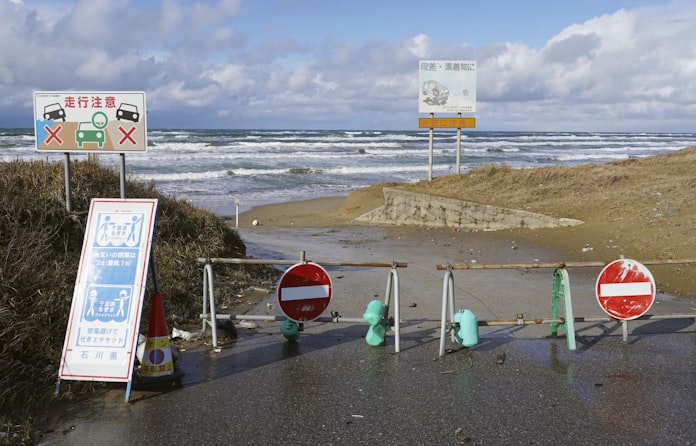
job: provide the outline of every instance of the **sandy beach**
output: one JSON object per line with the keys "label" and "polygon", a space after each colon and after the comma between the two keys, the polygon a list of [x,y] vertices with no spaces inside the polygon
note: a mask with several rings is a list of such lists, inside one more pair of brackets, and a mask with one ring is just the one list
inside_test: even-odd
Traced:
{"label": "sandy beach", "polygon": [[[259,228],[311,228],[360,227],[353,219],[383,205],[383,187],[387,186],[535,212],[559,218],[573,218],[585,222],[577,226],[539,229],[517,228],[491,232],[473,232],[477,236],[501,240],[509,244],[528,244],[549,253],[542,261],[579,262],[587,261],[608,263],[623,256],[641,262],[670,261],[695,258],[693,221],[696,205],[689,191],[695,187],[692,171],[696,166],[696,146],[670,154],[606,164],[569,167],[557,166],[534,169],[510,169],[504,166],[488,166],[461,176],[436,177],[432,182],[423,181],[412,185],[385,183],[354,191],[349,196],[329,197],[255,207],[239,216],[239,228],[252,228],[255,221]],[[658,290],[691,300],[696,299],[696,269],[693,264],[674,264],[650,266]],[[432,234],[440,232],[451,235],[457,228],[426,229],[422,226],[385,226],[392,233]],[[450,259],[454,264],[461,259]]]}

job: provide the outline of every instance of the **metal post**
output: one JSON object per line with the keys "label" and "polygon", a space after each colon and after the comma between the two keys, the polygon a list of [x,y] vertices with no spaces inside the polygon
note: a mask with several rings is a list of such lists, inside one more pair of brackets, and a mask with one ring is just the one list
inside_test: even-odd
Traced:
{"label": "metal post", "polygon": [[240,201],[239,199],[235,199],[235,228],[239,228],[239,209]]}
{"label": "metal post", "polygon": [[555,319],[559,317],[559,303],[562,298],[564,314],[563,322],[555,322],[551,323],[551,336],[557,336],[557,331],[559,326],[565,331],[566,335],[567,346],[569,350],[576,350],[576,345],[574,323],[574,318],[572,308],[572,304],[569,280],[567,270],[563,268],[557,268],[554,272],[553,276],[552,295],[552,311],[551,318]]}
{"label": "metal post", "polygon": [[[207,307],[206,309],[208,298],[209,300],[210,322],[211,326],[212,344],[214,348],[218,348],[217,321],[218,317],[216,311],[216,304],[214,294],[213,270],[211,264],[206,264],[203,271],[203,318],[207,317]],[[206,328],[207,319],[204,319],[202,333],[204,333]]]}
{"label": "metal post", "polygon": [[398,273],[394,263],[390,272],[390,276],[393,280],[394,304],[395,332],[395,352],[398,353],[400,352],[400,294],[399,289],[400,289]]}
{"label": "metal post", "polygon": [[[456,160],[456,174],[458,175],[460,174],[460,170],[461,148],[461,127],[457,128]],[[461,119],[461,113],[458,113],[458,118]]]}
{"label": "metal post", "polygon": [[[384,302],[386,307],[386,315],[388,319],[390,308],[394,308],[394,322],[395,344],[395,352],[400,353],[400,304],[399,287],[397,267],[394,262],[389,273],[387,282]],[[393,293],[394,301],[392,306],[391,297]]]}
{"label": "metal post", "polygon": [[70,187],[71,178],[70,153],[66,152],[64,154],[64,173],[66,205],[67,212],[72,213],[71,194],[71,185]]}
{"label": "metal post", "polygon": [[[428,181],[432,181],[433,177],[433,152],[434,128],[431,127],[429,130],[429,154],[428,177]],[[434,119],[434,113],[430,113],[430,117]]]}
{"label": "metal post", "polygon": [[[561,291],[561,278],[560,274],[557,274],[558,269],[554,270],[552,286],[552,299],[551,314],[551,318],[558,318],[559,314],[559,303]],[[550,335],[554,337],[558,335],[558,328],[562,323],[550,323]]]}
{"label": "metal post", "polygon": [[626,320],[622,320],[622,328],[623,342],[627,343],[628,341],[628,321]]}
{"label": "metal post", "polygon": [[128,403],[130,398],[132,387],[132,375],[131,378],[128,380],[125,395],[125,402]]}
{"label": "metal post", "polygon": [[126,172],[125,160],[125,153],[121,153],[119,154],[120,160],[120,193],[121,199],[125,199],[126,197],[126,190],[125,185],[126,181],[126,177],[125,170]]}
{"label": "metal post", "polygon": [[448,321],[447,318],[448,312],[450,316],[450,322],[453,318],[454,306],[454,291],[452,270],[448,269],[444,275],[443,284],[442,304],[441,323],[439,356],[444,356],[445,352],[446,330]]}

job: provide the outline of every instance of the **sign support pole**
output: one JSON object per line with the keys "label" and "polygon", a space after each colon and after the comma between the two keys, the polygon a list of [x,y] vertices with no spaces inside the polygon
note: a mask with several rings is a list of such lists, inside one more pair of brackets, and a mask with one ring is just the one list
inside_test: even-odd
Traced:
{"label": "sign support pole", "polygon": [[459,112],[457,117],[435,118],[434,113],[430,113],[430,118],[419,118],[419,128],[429,128],[429,164],[428,169],[429,171],[428,180],[432,182],[433,176],[434,128],[457,129],[457,137],[456,172],[460,175],[461,141],[461,128],[475,128],[476,119],[472,117],[466,118],[461,117]]}
{"label": "sign support pole", "polygon": [[[460,169],[461,147],[461,127],[457,128],[456,160],[456,174],[459,175],[460,173]],[[458,118],[461,118],[461,113],[460,111],[457,115]]]}
{"label": "sign support pole", "polygon": [[126,180],[125,173],[126,169],[125,162],[125,153],[119,153],[120,163],[120,198],[125,200],[126,196],[126,191],[125,186]]}
{"label": "sign support pole", "polygon": [[235,228],[238,229],[239,227],[239,212],[240,200],[237,198],[235,198]]}
{"label": "sign support pole", "polygon": [[71,175],[70,156],[69,152],[65,152],[64,155],[65,159],[64,164],[65,189],[66,205],[67,212],[70,213],[72,212],[71,196]]}
{"label": "sign support pole", "polygon": [[[428,181],[432,181],[433,177],[433,172],[432,174],[433,166],[433,151],[434,129],[432,126],[429,130],[429,153],[428,176]],[[430,118],[434,118],[434,113],[430,113]]]}
{"label": "sign support pole", "polygon": [[[158,282],[157,277],[156,268],[154,260],[154,255],[151,247],[149,259],[149,265],[155,293],[159,292]],[[125,403],[129,403],[130,397],[132,390],[133,376],[135,372],[135,367],[131,374],[130,378],[127,383],[125,395]]]}

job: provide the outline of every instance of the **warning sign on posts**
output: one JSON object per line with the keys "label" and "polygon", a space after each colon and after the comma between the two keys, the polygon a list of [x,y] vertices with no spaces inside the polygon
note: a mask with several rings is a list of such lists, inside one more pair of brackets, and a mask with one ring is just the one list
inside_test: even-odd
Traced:
{"label": "warning sign on posts", "polygon": [[445,60],[421,60],[419,64],[419,113],[472,113],[476,111],[476,81],[477,66],[476,61],[466,60],[449,61]]}
{"label": "warning sign on posts", "polygon": [[128,382],[132,374],[135,359],[136,349],[157,205],[157,199],[93,199],[91,204],[64,345],[59,373],[60,379],[71,380]]}
{"label": "warning sign on posts", "polygon": [[73,92],[34,92],[34,119],[37,150],[42,151],[77,152],[143,152],[147,150],[145,96],[145,92]]}

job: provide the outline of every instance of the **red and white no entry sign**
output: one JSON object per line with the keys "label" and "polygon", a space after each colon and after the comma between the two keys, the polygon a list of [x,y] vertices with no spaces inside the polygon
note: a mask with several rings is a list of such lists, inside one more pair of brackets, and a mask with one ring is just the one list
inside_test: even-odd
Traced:
{"label": "red and white no entry sign", "polygon": [[596,283],[596,296],[599,304],[606,313],[613,317],[623,320],[629,320],[638,318],[647,312],[654,302],[656,289],[655,281],[650,271],[643,265],[635,260],[627,259],[621,259],[609,263],[601,272]]}
{"label": "red and white no entry sign", "polygon": [[279,282],[277,294],[279,305],[285,316],[296,322],[311,321],[319,317],[329,304],[332,293],[332,283],[327,271],[317,264],[309,262],[293,265],[284,273]]}

